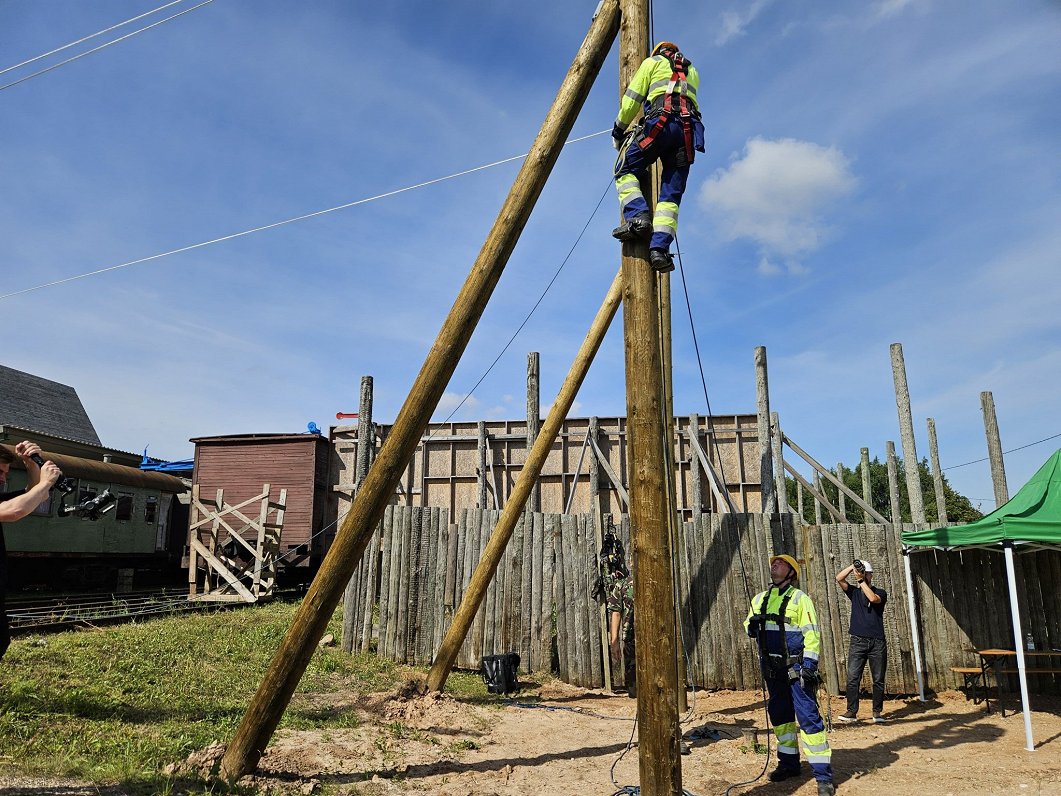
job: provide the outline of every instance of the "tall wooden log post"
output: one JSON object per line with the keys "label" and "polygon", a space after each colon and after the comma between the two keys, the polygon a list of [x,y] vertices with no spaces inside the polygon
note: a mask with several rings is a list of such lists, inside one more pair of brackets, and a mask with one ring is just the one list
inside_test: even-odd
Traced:
{"label": "tall wooden log post", "polygon": [[770,514],[778,511],[773,466],[772,442],[770,431],[770,412],[766,347],[758,346],[754,351],[757,404],[757,428],[760,454],[761,513]]}
{"label": "tall wooden log post", "polygon": [[[358,415],[357,443],[355,455],[354,492],[350,497],[351,501],[367,475],[374,450],[374,429],[372,419],[373,377],[366,375],[361,379]],[[358,619],[355,615],[356,587],[355,579],[351,577],[344,591],[341,648],[348,653],[353,653],[354,622]],[[338,522],[342,521],[349,507],[345,505]]]}
{"label": "tall wooden log post", "polygon": [[520,472],[512,491],[476,567],[428,673],[428,688],[438,691],[442,690],[475,616],[481,605],[515,527],[523,513],[530,495],[596,353],[618,308],[622,291],[622,272],[616,276],[570,369]]}
{"label": "tall wooden log post", "polygon": [[300,680],[351,575],[398,484],[493,291],[580,111],[619,28],[618,0],[603,0],[498,216],[380,452],[290,626],[222,759],[221,776],[231,781],[255,769]]}
{"label": "tall wooden log post", "polygon": [[887,469],[891,520],[896,532],[901,532],[902,526],[902,520],[895,445],[893,441],[886,441],[886,447]]}
{"label": "tall wooden log post", "polygon": [[937,514],[938,522],[942,525],[948,524],[948,519],[945,500],[945,487],[940,464],[936,428],[934,419],[928,417],[927,424],[933,485],[936,498]]}
{"label": "tall wooden log post", "polygon": [[995,498],[996,508],[1009,501],[1009,496],[1002,448],[993,397],[991,391],[983,391],[981,395],[981,402]]}
{"label": "tall wooden log post", "polygon": [[785,468],[783,456],[783,436],[779,422],[778,412],[770,412],[770,434],[772,441],[773,471],[775,482],[775,490],[778,507],[778,512],[782,514],[791,512],[788,502],[785,475]]}
{"label": "tall wooden log post", "polygon": [[[842,522],[847,523],[850,521],[846,513],[846,500],[843,490],[838,488],[837,503],[837,507],[839,510]],[[843,484],[845,475],[845,470],[842,462],[838,462],[836,466],[836,478]]]}
{"label": "tall wooden log post", "polygon": [[[872,505],[872,490],[870,474],[870,468],[869,449],[863,446],[860,450],[860,462],[863,498],[867,504]],[[868,524],[871,518],[867,515],[864,515],[863,522]]]}
{"label": "tall wooden log post", "polygon": [[[526,447],[529,452],[540,432],[541,425],[540,410],[540,357],[539,352],[529,352],[528,357],[527,382],[527,435]],[[527,509],[533,512],[540,512],[540,485],[535,482],[528,498]]]}
{"label": "tall wooden log post", "polygon": [[[678,796],[682,793],[677,702],[677,652],[670,545],[667,532],[669,508],[666,504],[664,445],[671,443],[665,436],[665,414],[659,340],[657,279],[649,264],[646,242],[623,243],[624,325],[630,477],[630,509],[635,591],[637,696],[640,790],[643,796]],[[623,19],[620,37],[620,97],[648,51],[648,0],[622,0]],[[651,196],[648,185],[642,185],[642,193]]]}
{"label": "tall wooden log post", "polygon": [[890,348],[893,376],[900,431],[900,436],[903,452],[905,476],[911,510],[911,518],[913,523],[926,524],[926,519],[912,419],[910,399],[902,347],[900,343],[893,343]]}

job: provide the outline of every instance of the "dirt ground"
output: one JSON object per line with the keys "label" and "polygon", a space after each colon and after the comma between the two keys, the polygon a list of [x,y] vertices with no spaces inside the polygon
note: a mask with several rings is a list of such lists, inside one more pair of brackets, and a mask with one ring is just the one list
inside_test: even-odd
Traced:
{"label": "dirt ground", "polygon": [[[308,796],[325,791],[346,796],[381,796],[385,794],[424,794],[428,796],[609,796],[638,783],[638,762],[634,719],[636,702],[625,695],[579,689],[558,683],[524,688],[509,701],[485,705],[464,703],[446,694],[418,694],[412,684],[396,692],[355,697],[317,694],[297,697],[306,707],[338,712],[354,720],[350,729],[278,732],[255,774],[240,781],[263,795]],[[887,722],[835,726],[830,734],[838,793],[913,794],[925,787],[935,796],[970,794],[1015,794],[1061,796],[1061,699],[1033,696],[1032,724],[1037,750],[1026,752],[1022,714],[989,712],[957,693],[945,693],[928,702],[893,700],[886,703]],[[684,789],[694,796],[723,795],[732,784],[755,779],[763,769],[767,756],[755,750],[745,730],[759,728],[758,742],[763,743],[764,712],[759,692],[696,692],[681,725],[690,751],[681,757]],[[121,787],[101,788],[74,783],[14,781],[0,781],[0,794],[121,794]],[[735,794],[815,794],[816,786],[810,776],[773,785],[764,778],[731,791]],[[173,767],[173,773],[204,772],[218,761],[222,748],[205,749]],[[830,700],[833,717],[846,707],[840,698]],[[1020,706],[1010,696],[1007,709]]]}
{"label": "dirt ground", "polygon": [[[623,755],[634,729],[635,701],[624,695],[582,690],[559,683],[523,690],[502,707],[466,705],[446,695],[374,695],[348,705],[364,714],[365,724],[352,730],[280,733],[262,760],[256,783],[263,790],[310,793],[326,783],[346,794],[429,794],[433,796],[538,796],[542,794],[615,794],[619,787],[638,784],[637,745]],[[835,726],[830,734],[838,793],[910,793],[927,786],[940,796],[964,794],[1061,794],[1061,700],[1034,696],[1032,724],[1037,749],[1026,752],[1022,714],[988,713],[959,693],[946,693],[927,703],[895,700],[886,703],[887,722]],[[723,795],[731,784],[756,778],[767,758],[753,749],[742,728],[765,727],[761,696],[755,692],[698,692],[682,727],[691,750],[681,758],[684,788],[694,796]],[[816,794],[812,777],[776,784],[762,780],[732,792],[760,794]],[[842,699],[831,700],[833,717],[845,708]],[[1019,706],[1011,696],[1009,708]]]}

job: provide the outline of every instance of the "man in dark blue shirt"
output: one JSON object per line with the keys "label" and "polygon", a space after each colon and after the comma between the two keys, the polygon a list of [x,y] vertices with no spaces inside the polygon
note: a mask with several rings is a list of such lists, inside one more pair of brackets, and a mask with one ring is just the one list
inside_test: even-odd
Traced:
{"label": "man in dark blue shirt", "polygon": [[[883,722],[884,683],[887,664],[887,654],[883,618],[887,597],[885,590],[872,586],[873,568],[869,561],[858,560],[836,574],[836,579],[851,602],[850,634],[851,638],[848,661],[846,693],[847,697],[847,711],[837,718],[846,723],[856,722],[859,702],[859,689],[866,662],[869,662],[872,679],[872,714],[874,723]],[[849,583],[848,577],[853,574],[856,580],[855,586]]]}

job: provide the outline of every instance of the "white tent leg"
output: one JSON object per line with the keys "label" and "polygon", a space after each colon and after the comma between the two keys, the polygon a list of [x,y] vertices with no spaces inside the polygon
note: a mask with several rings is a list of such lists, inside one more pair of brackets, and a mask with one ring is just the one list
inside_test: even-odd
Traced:
{"label": "white tent leg", "polygon": [[1004,548],[1015,647],[1017,660],[1026,738],[1026,750],[1035,751],[1032,733],[1022,630],[1019,616],[1017,596],[1015,582],[1015,572],[1012,546],[1007,543]]}
{"label": "white tent leg", "polygon": [[918,682],[920,701],[924,703],[926,701],[925,690],[924,674],[921,656],[921,644],[914,595],[911,567],[908,553],[904,548],[903,555],[908,601],[909,618],[911,629],[916,674]]}

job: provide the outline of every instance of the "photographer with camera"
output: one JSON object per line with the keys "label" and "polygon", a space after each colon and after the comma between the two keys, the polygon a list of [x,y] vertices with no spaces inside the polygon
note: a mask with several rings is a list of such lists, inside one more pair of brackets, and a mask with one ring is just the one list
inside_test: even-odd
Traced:
{"label": "photographer with camera", "polygon": [[770,557],[770,587],[754,597],[744,626],[748,635],[757,640],[761,668],[768,692],[768,714],[777,739],[778,767],[767,776],[771,782],[778,782],[801,775],[800,748],[806,757],[816,781],[818,796],[830,796],[835,792],[831,762],[831,750],[817,701],[817,691],[821,680],[818,668],[821,645],[816,612],[809,596],[797,587],[800,575],[799,564],[792,556],[781,554]]}
{"label": "photographer with camera", "polygon": [[[885,590],[872,586],[873,568],[869,561],[856,559],[851,565],[837,573],[836,579],[851,602],[850,633],[851,637],[848,660],[846,693],[847,697],[847,710],[837,718],[844,723],[854,723],[857,719],[860,684],[868,660],[872,679],[872,720],[876,723],[883,722],[884,687],[887,664],[887,651],[883,620],[883,613],[888,598]],[[853,587],[847,580],[853,573],[856,582]]]}
{"label": "photographer with camera", "polygon": [[41,449],[35,443],[24,441],[15,446],[15,456],[5,447],[0,447],[0,490],[5,486],[10,469],[17,457],[21,458],[27,473],[27,488],[11,493],[0,491],[0,657],[4,655],[10,643],[10,635],[4,602],[6,587],[6,548],[3,535],[3,522],[15,522],[29,515],[47,498],[52,487],[62,476],[60,469],[52,462],[37,463],[34,458],[40,459]]}

